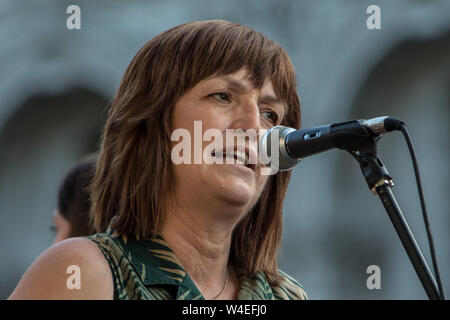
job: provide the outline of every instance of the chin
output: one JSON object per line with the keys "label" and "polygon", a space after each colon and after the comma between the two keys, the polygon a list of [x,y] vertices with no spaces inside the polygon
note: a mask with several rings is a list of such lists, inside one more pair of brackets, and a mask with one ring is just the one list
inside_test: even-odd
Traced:
{"label": "chin", "polygon": [[236,206],[247,206],[251,202],[255,195],[255,190],[250,186],[244,182],[240,181],[236,182],[228,183],[223,186],[219,186],[221,199],[225,201]]}

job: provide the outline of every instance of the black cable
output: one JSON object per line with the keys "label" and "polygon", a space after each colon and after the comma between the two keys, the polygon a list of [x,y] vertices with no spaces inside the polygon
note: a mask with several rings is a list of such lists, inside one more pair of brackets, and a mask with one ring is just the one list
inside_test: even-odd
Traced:
{"label": "black cable", "polygon": [[403,134],[408,146],[412,160],[414,168],[417,186],[423,215],[426,230],[429,244],[436,281],[438,286],[441,299],[445,301],[445,294],[440,277],[437,261],[435,253],[434,244],[431,232],[431,229],[426,208],[422,187],[418,166],[413,145],[408,132],[404,123],[400,123],[400,130]]}

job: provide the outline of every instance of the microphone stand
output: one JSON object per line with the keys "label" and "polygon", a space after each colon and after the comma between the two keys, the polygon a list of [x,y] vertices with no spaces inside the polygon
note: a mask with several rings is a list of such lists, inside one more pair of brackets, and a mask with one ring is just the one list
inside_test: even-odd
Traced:
{"label": "microphone stand", "polygon": [[403,245],[429,299],[432,300],[439,300],[440,296],[436,282],[408,225],[396,200],[390,188],[393,186],[392,178],[377,155],[376,144],[378,137],[374,137],[369,134],[363,139],[361,135],[355,140],[358,140],[358,147],[356,151],[354,148],[342,148],[349,152],[359,163],[365,179],[369,187],[375,195],[378,195]]}

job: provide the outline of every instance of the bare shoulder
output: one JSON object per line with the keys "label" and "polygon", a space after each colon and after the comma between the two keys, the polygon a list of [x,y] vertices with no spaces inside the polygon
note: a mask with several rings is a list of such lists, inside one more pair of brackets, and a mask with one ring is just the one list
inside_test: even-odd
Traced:
{"label": "bare shoulder", "polygon": [[111,270],[107,261],[98,247],[93,241],[83,238],[70,238],[54,245],[42,253],[33,263],[28,269],[11,295],[8,299],[113,299],[113,283]]}

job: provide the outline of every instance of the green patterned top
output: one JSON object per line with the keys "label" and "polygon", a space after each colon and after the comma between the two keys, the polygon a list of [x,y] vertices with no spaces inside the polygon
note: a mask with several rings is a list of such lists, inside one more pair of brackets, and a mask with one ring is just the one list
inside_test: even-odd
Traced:
{"label": "green patterned top", "polygon": [[[169,299],[186,300],[204,300],[204,298],[190,277],[180,264],[175,255],[166,242],[160,235],[152,239],[140,239],[134,236],[121,235],[109,228],[105,233],[92,235],[87,238],[96,243],[109,263],[113,275],[114,287],[114,299],[165,300]],[[307,295],[300,284],[291,277],[281,271],[282,279],[280,285],[271,287],[262,271],[258,272],[254,277],[250,278],[244,275],[242,268],[236,263],[235,269],[240,285],[238,300],[290,300],[307,299]]]}

